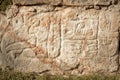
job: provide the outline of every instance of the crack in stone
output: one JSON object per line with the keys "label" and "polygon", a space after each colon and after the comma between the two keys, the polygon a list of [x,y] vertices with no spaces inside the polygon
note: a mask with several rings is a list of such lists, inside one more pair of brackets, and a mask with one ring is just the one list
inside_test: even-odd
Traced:
{"label": "crack in stone", "polygon": [[97,40],[97,56],[99,52],[99,37],[98,39],[99,33],[99,20],[100,20],[98,15],[98,20],[97,31],[97,36],[96,34]]}
{"label": "crack in stone", "polygon": [[[49,37],[50,29],[51,25],[50,27],[51,23],[51,18],[50,20],[51,13],[49,11],[49,24],[48,28],[49,26],[47,36],[46,48],[47,52],[47,57],[49,57],[49,53],[50,54],[48,50],[49,50],[48,41],[49,43]],[[48,8],[49,8],[49,7],[48,6]]]}
{"label": "crack in stone", "polygon": [[62,23],[61,25],[62,21],[62,13],[60,11],[60,47],[58,56],[60,56],[60,55],[62,51],[61,52],[62,48],[61,50],[62,46]]}

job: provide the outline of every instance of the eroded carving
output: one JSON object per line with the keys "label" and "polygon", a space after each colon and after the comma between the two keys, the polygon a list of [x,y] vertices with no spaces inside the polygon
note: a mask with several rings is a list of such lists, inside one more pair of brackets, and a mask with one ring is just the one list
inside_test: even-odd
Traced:
{"label": "eroded carving", "polygon": [[[9,66],[15,70],[30,72],[41,72],[41,73],[45,71],[52,72],[57,71],[62,73],[66,71],[70,71],[71,73],[82,74],[86,74],[92,72],[113,72],[117,71],[119,66],[118,59],[118,46],[118,42],[119,32],[118,32],[120,21],[120,16],[118,6],[114,6],[110,7],[107,9],[103,8],[99,10],[92,8],[85,10],[80,7],[81,6],[71,7],[72,6],[66,7],[42,5],[40,6],[20,6],[18,11],[12,15],[6,14],[7,16],[0,15],[0,58],[2,55],[2,59],[0,59],[0,66],[4,64],[5,66]],[[77,4],[77,1],[68,1],[69,3],[65,5],[70,5]],[[13,10],[17,10],[18,7],[14,7],[14,9],[12,9],[13,7],[7,12],[10,13],[15,12],[11,10]],[[92,0],[88,0],[84,2],[81,0],[82,3],[88,4],[87,2]],[[67,1],[68,0],[63,0],[63,3]],[[107,4],[108,6],[109,2],[109,0]]]}

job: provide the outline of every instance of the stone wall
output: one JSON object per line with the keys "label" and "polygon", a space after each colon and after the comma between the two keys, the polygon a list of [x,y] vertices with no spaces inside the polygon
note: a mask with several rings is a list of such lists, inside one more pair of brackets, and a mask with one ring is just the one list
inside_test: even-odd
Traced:
{"label": "stone wall", "polygon": [[13,0],[13,5],[9,6],[5,12],[0,12],[0,66],[3,68],[7,67],[10,69],[25,72],[37,72],[41,73],[60,74],[73,74],[77,75],[95,73],[113,73],[119,71],[120,60],[119,55],[120,57],[119,48],[119,38],[120,16],[120,0]]}

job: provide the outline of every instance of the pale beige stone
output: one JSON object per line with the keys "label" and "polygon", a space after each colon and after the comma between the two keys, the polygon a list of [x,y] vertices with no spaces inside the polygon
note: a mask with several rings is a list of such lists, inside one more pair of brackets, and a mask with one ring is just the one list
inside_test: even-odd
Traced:
{"label": "pale beige stone", "polygon": [[[27,0],[22,0],[20,3],[20,0],[14,0],[14,4],[29,5],[33,6],[18,6],[20,7],[12,6],[6,10],[6,16],[0,13],[0,59],[0,65],[10,66],[9,67],[15,70],[26,72],[40,72],[40,73],[49,71],[52,74],[57,73],[67,73],[67,71],[73,74],[88,74],[93,72],[102,73],[106,73],[117,72],[119,65],[120,65],[119,60],[118,47],[119,49],[119,38],[120,16],[120,9],[119,5],[110,5],[112,1],[114,4],[114,0],[80,0],[63,0],[63,2],[55,0],[31,0],[30,2]],[[93,5],[86,10],[84,9],[85,5]],[[94,8],[97,4],[101,9]],[[33,4],[45,4],[39,6]],[[58,6],[52,6],[56,4]],[[68,7],[63,7],[63,5],[66,6]],[[13,11],[16,10],[16,12]]]}
{"label": "pale beige stone", "polygon": [[2,55],[0,51],[0,68],[2,65]]}
{"label": "pale beige stone", "polygon": [[47,4],[58,5],[62,4],[63,5],[71,5],[69,6],[74,5],[72,6],[76,5],[74,6],[79,5],[77,6],[86,5],[110,5],[112,2],[113,4],[116,3],[116,0],[13,0],[13,3],[19,5],[29,5],[42,4]]}
{"label": "pale beige stone", "polygon": [[13,3],[19,5],[28,5],[41,4],[50,4],[57,5],[61,3],[63,1],[61,0],[13,0]]}

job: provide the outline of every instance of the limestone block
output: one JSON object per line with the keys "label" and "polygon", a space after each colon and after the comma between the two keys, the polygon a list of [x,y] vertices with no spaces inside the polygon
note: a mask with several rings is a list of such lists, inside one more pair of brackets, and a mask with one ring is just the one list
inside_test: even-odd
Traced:
{"label": "limestone block", "polygon": [[115,0],[13,0],[13,3],[19,5],[30,5],[41,4],[45,4],[58,5],[62,4],[63,5],[70,5],[68,6],[72,5],[76,5],[74,6],[78,5],[76,6],[87,5],[106,5],[104,6],[109,5],[112,3],[117,3],[117,1]]}
{"label": "limestone block", "polygon": [[[67,72],[68,71],[74,73],[73,69],[74,70],[79,74],[85,74],[93,72],[116,72],[119,66],[118,60],[119,53],[118,55],[119,39],[119,32],[118,32],[120,25],[120,11],[119,13],[120,8],[116,5],[111,6],[108,8],[102,8],[101,10],[91,9],[85,10],[81,7],[79,6],[75,7],[64,7],[56,6],[56,7],[48,5],[43,5],[39,6],[24,6],[16,7],[10,7],[13,9],[8,9],[8,13],[3,17],[0,15],[0,27],[0,34],[0,50],[2,55],[4,55],[5,62],[1,62],[11,67],[15,70],[29,72],[40,72],[49,71],[53,72],[58,70],[59,71]],[[81,3],[82,4],[81,2],[85,2],[84,6],[89,4],[89,2],[94,5],[100,2],[101,4],[99,5],[108,5],[109,1],[111,0],[104,1],[106,2],[103,1],[104,4],[102,4],[101,0],[100,1],[92,0],[95,3],[92,3],[91,0],[87,0],[82,1],[82,0],[71,1],[63,0],[64,5],[73,5],[73,4],[77,5]],[[44,3],[48,4],[53,2],[47,1],[36,0],[35,4],[39,2],[40,3]],[[4,27],[5,21],[9,21],[9,25],[6,27]],[[13,13],[17,15],[11,15],[14,10],[18,9],[17,13]],[[21,4],[27,5],[27,0],[26,1],[25,3],[18,3]],[[31,5],[33,1],[31,1],[30,5]]]}
{"label": "limestone block", "polygon": [[13,0],[13,3],[19,5],[29,5],[42,4],[50,4],[57,5],[61,3],[63,1],[61,0]]}
{"label": "limestone block", "polygon": [[79,6],[84,5],[88,5],[86,6],[91,5],[110,5],[110,3],[116,1],[114,0],[63,0],[63,4],[66,5],[77,5],[77,6],[81,5]]}

